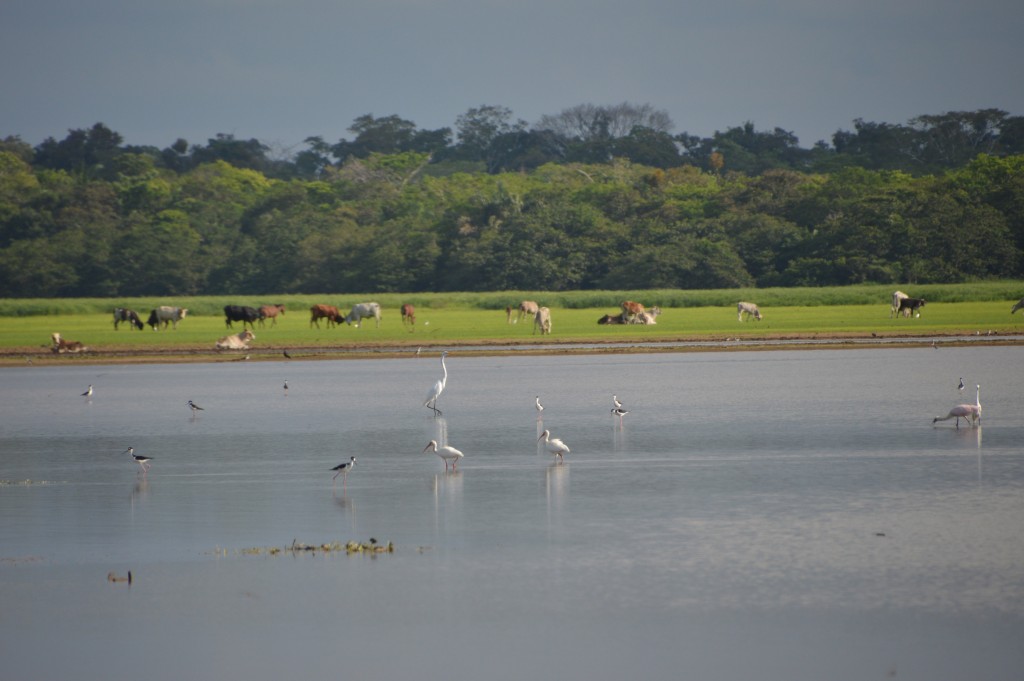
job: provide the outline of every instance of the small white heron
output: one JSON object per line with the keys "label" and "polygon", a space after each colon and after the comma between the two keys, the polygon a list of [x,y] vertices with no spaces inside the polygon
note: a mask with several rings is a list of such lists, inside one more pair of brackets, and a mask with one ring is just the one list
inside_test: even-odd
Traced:
{"label": "small white heron", "polygon": [[443,377],[437,381],[428,393],[424,406],[431,408],[436,416],[442,415],[442,411],[436,408],[436,401],[445,389],[447,378],[447,371],[445,363],[445,359],[448,355],[448,351],[443,351],[441,355],[441,362],[443,373]]}
{"label": "small white heron", "polygon": [[448,445],[438,445],[437,440],[431,440],[423,450],[424,453],[431,449],[444,461],[447,472],[449,460],[451,464],[452,471],[456,470],[457,462],[464,457],[463,452]]}
{"label": "small white heron", "polygon": [[535,402],[535,406],[538,416],[539,420],[544,409],[544,408],[539,399],[539,396],[536,396]]}
{"label": "small white heron", "polygon": [[190,408],[194,416],[197,411],[202,411],[205,409],[197,405],[193,401],[188,399],[187,404]]}
{"label": "small white heron", "polygon": [[550,438],[550,430],[544,430],[537,442],[544,439],[545,447],[549,453],[558,458],[559,462],[563,461],[563,454],[571,452],[569,448],[562,440],[555,438]]}
{"label": "small white heron", "polygon": [[124,453],[128,453],[132,456],[133,460],[139,464],[144,478],[151,464],[148,462],[152,461],[152,457],[134,454],[134,447],[129,447]]}
{"label": "small white heron", "polygon": [[335,481],[339,474],[343,474],[343,485],[347,483],[347,473],[353,468],[356,463],[356,456],[351,456],[349,462],[342,463],[332,468],[331,470],[336,472],[331,481]]}
{"label": "small white heron", "polygon": [[87,390],[80,395],[89,398],[93,395],[94,390],[93,389],[93,385],[89,383]]}
{"label": "small white heron", "polygon": [[618,400],[616,395],[613,394],[613,405],[614,409],[620,410],[624,408],[622,403]]}

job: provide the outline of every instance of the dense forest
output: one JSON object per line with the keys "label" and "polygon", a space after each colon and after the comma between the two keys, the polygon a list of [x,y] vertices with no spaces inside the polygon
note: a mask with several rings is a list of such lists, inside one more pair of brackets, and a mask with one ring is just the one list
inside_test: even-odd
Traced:
{"label": "dense forest", "polygon": [[220,135],[201,146],[179,139],[165,149],[131,146],[102,122],[32,146],[11,135],[0,141],[0,297],[99,297],[165,295],[680,288],[685,289],[873,283],[945,283],[1024,276],[1024,119],[994,109],[921,116],[904,125],[855,121],[853,131],[836,131],[831,142],[804,148],[785,130],[757,131],[752,123],[703,138],[671,132],[673,124],[665,112],[626,103],[612,107],[580,105],[529,125],[504,107],[482,106],[460,115],[452,129],[424,130],[398,116],[357,118],[349,129],[353,137],[333,144],[311,136],[299,152],[275,152],[261,142]]}

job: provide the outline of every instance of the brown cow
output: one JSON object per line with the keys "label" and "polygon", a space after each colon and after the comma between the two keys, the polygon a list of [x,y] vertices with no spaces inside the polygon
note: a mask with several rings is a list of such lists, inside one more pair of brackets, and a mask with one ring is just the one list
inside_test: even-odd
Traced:
{"label": "brown cow", "polygon": [[272,321],[272,326],[276,326],[276,319],[279,314],[284,316],[285,312],[285,304],[276,304],[274,305],[264,305],[259,308],[260,317],[259,321],[261,328],[264,326],[264,320],[269,317]]}
{"label": "brown cow", "polygon": [[531,318],[535,318],[536,315],[539,308],[538,304],[534,301],[523,300],[518,307],[518,314],[516,320],[517,322],[522,320],[527,317]]}
{"label": "brown cow", "polygon": [[80,342],[64,340],[59,332],[51,334],[52,345],[51,349],[53,353],[62,354],[68,353],[73,354],[85,352],[89,349]]}
{"label": "brown cow", "polygon": [[404,324],[408,323],[411,327],[415,325],[415,309],[413,305],[409,304],[403,304],[401,307],[401,315],[403,323]]}
{"label": "brown cow", "polygon": [[312,327],[314,322],[319,329],[319,320],[326,317],[328,327],[339,324],[344,320],[344,316],[341,315],[337,307],[323,304],[315,304],[310,309],[311,315],[310,326]]}
{"label": "brown cow", "polygon": [[623,301],[620,306],[623,312],[623,318],[629,323],[637,323],[637,318],[645,312],[645,308],[642,304],[632,301]]}

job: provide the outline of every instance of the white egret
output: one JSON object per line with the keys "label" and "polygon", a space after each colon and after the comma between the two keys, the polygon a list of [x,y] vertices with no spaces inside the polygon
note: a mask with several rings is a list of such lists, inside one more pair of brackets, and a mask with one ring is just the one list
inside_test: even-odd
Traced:
{"label": "white egret", "polygon": [[447,371],[445,363],[445,359],[449,351],[443,351],[441,355],[441,363],[443,371],[443,377],[437,381],[428,393],[424,406],[431,408],[434,412],[435,416],[442,414],[441,410],[436,408],[436,401],[445,389],[447,378]]}

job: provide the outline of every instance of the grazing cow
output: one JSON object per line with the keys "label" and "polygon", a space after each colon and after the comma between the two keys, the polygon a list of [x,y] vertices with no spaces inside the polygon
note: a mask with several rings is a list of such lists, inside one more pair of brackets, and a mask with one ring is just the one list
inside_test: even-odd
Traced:
{"label": "grazing cow", "polygon": [[550,334],[551,332],[551,317],[549,308],[545,307],[540,307],[537,311],[534,318],[534,328],[533,333],[535,334],[539,327],[541,331],[541,335]]}
{"label": "grazing cow", "polygon": [[220,350],[245,350],[249,349],[249,342],[255,339],[254,333],[248,329],[244,329],[242,332],[224,337],[218,340],[215,345],[215,349]]}
{"label": "grazing cow", "polygon": [[401,307],[401,314],[403,325],[407,323],[411,326],[415,326],[415,309],[413,305],[409,304],[403,304]]}
{"label": "grazing cow", "polygon": [[637,317],[646,311],[642,304],[632,301],[624,301],[620,304],[623,314],[623,319],[628,323],[638,323]]}
{"label": "grazing cow", "polygon": [[890,319],[900,311],[900,302],[910,296],[901,291],[898,290],[893,292],[892,297],[890,316]]}
{"label": "grazing cow", "polygon": [[744,319],[743,315],[747,314],[748,318],[752,316],[755,320],[760,321],[762,316],[757,305],[749,302],[739,302],[737,305],[738,317],[738,321],[742,322]]}
{"label": "grazing cow", "polygon": [[52,346],[51,351],[58,354],[75,354],[88,351],[88,347],[84,346],[81,342],[64,340],[59,332],[51,334]]}
{"label": "grazing cow", "polygon": [[156,331],[161,325],[165,330],[169,324],[173,325],[174,330],[176,330],[177,322],[187,317],[188,309],[168,306],[161,306],[152,310],[147,323]]}
{"label": "grazing cow", "polygon": [[259,321],[261,328],[264,326],[264,320],[269,317],[272,321],[272,326],[276,326],[276,319],[279,314],[284,316],[285,312],[285,304],[275,304],[273,305],[264,305],[259,308],[260,317]]}
{"label": "grazing cow", "polygon": [[140,330],[144,330],[144,325],[135,311],[126,308],[116,307],[113,312],[113,321],[115,330],[118,329],[119,323],[124,322],[128,322],[131,328],[136,328]]}
{"label": "grazing cow", "polygon": [[1011,310],[1011,314],[1015,313],[1018,309],[1020,309],[1024,308],[1024,298],[1022,298],[1019,302],[1015,304]]}
{"label": "grazing cow", "polygon": [[638,315],[635,321],[640,324],[651,325],[656,324],[656,318],[662,313],[659,307],[655,306],[649,310],[647,310]]}
{"label": "grazing cow", "polygon": [[323,304],[315,304],[310,309],[311,314],[310,327],[315,323],[319,329],[319,319],[326,318],[328,327],[341,323],[343,319],[337,307]]}
{"label": "grazing cow", "polygon": [[625,324],[626,322],[622,314],[616,315],[607,314],[599,319],[597,323],[602,325],[617,324]]}
{"label": "grazing cow", "polygon": [[902,314],[905,316],[911,316],[915,313],[920,316],[919,308],[925,306],[926,302],[924,299],[906,297],[899,302],[898,314]]}
{"label": "grazing cow", "polygon": [[249,306],[227,305],[223,308],[225,316],[225,323],[227,328],[232,328],[235,321],[239,321],[243,323],[243,329],[247,324],[254,327],[255,323],[261,319],[261,314],[259,310]]}
{"label": "grazing cow", "polygon": [[539,306],[535,301],[523,300],[518,307],[518,313],[514,323],[522,320],[527,317],[534,318],[538,312]]}
{"label": "grazing cow", "polygon": [[350,312],[345,318],[346,323],[350,325],[354,323],[357,328],[361,328],[361,322],[362,318],[374,317],[376,321],[376,326],[378,329],[381,319],[381,309],[379,304],[375,302],[368,302],[355,304],[352,308]]}

